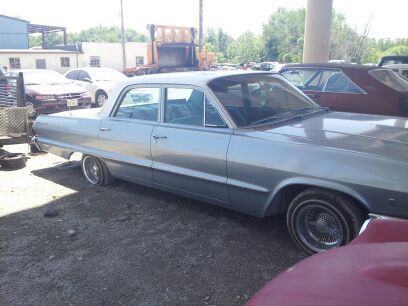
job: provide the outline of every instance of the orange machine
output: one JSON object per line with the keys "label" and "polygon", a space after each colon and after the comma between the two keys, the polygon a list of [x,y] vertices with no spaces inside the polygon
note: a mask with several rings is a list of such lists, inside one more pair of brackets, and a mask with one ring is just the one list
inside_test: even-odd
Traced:
{"label": "orange machine", "polygon": [[196,29],[191,27],[166,26],[162,25],[154,25],[152,24],[147,26],[149,34],[149,41],[147,47],[147,63],[144,65],[139,65],[135,67],[125,68],[124,73],[129,76],[141,75],[165,72],[204,70],[211,65],[215,63],[215,54],[207,51],[205,51],[197,55],[197,46],[195,42]]}

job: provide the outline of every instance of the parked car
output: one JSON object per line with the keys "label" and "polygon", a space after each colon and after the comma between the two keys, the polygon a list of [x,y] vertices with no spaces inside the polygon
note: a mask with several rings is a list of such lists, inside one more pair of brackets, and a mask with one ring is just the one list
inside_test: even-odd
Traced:
{"label": "parked car", "polygon": [[278,62],[262,62],[260,65],[258,70],[265,71],[271,71],[275,66],[279,64]]}
{"label": "parked car", "polygon": [[39,114],[49,114],[73,109],[89,108],[91,103],[91,99],[87,91],[77,85],[73,84],[59,73],[51,70],[41,69],[23,69],[19,70],[13,70],[6,73],[9,76],[17,77],[19,72],[23,73],[26,97],[26,105],[28,108],[29,117],[34,118]]}
{"label": "parked car", "polygon": [[381,67],[382,66],[394,64],[408,64],[408,55],[393,55],[389,56],[386,56],[382,57],[378,65],[379,66]]}
{"label": "parked car", "polygon": [[215,70],[227,71],[236,70],[239,68],[239,65],[231,63],[218,63],[214,65]]}
{"label": "parked car", "polygon": [[90,94],[92,98],[92,103],[99,107],[103,105],[111,92],[113,87],[115,83],[127,79],[127,77],[123,74],[114,69],[106,68],[95,68],[79,68],[70,70],[64,74],[66,78],[72,80],[75,84],[79,85],[87,90]]}
{"label": "parked car", "polygon": [[369,212],[408,218],[408,119],[333,112],[319,106],[278,74],[232,71],[228,72],[177,73],[143,76],[119,83],[114,89],[111,97],[102,109],[85,110],[38,117],[34,125],[39,149],[67,158],[74,152],[83,152],[82,169],[87,182],[96,185],[106,185],[115,177],[173,192],[259,217],[286,213],[289,232],[297,244],[309,252],[319,252],[346,244],[355,237]]}
{"label": "parked car", "polygon": [[387,68],[392,70],[397,73],[398,73],[408,79],[408,64],[391,64],[389,65],[385,65],[384,68]]}
{"label": "parked car", "polygon": [[373,67],[364,65],[346,64],[288,64],[279,71],[285,78],[304,92],[322,106],[327,107],[335,111],[351,112],[373,114],[408,117],[408,81],[391,70],[379,67]]}
{"label": "parked car", "polygon": [[333,306],[356,305],[377,305],[398,306],[405,305],[408,300],[408,220],[383,220],[373,220],[360,235],[347,246],[309,257],[277,276],[260,290],[247,302],[246,306],[266,306],[270,305],[295,306],[314,306],[329,305]]}

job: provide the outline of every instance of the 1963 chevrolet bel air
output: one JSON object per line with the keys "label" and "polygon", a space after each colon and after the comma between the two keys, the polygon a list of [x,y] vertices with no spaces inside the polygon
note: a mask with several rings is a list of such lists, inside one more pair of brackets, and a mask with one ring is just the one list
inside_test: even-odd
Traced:
{"label": "1963 chevrolet bel air", "polygon": [[197,72],[144,76],[130,79],[118,84],[103,109],[80,110],[38,117],[34,125],[37,135],[35,139],[40,149],[67,158],[74,152],[83,153],[82,169],[87,182],[97,185],[109,184],[115,177],[188,196],[259,217],[285,213],[290,234],[296,243],[310,253],[323,251],[345,244],[354,238],[369,213],[408,218],[408,121],[403,118],[332,112],[317,105],[301,92],[278,75],[266,73]]}

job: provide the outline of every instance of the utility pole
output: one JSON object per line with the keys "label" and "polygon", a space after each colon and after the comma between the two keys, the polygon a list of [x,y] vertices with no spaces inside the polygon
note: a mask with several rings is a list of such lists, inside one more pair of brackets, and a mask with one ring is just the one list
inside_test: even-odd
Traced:
{"label": "utility pole", "polygon": [[329,59],[330,33],[332,12],[332,6],[333,0],[308,0],[307,5],[305,21],[304,48],[303,53],[303,63],[327,63]]}
{"label": "utility pole", "polygon": [[203,50],[203,0],[199,0],[199,51],[202,52]]}
{"label": "utility pole", "polygon": [[123,0],[120,0],[120,5],[121,9],[120,13],[121,19],[121,36],[122,54],[122,59],[123,69],[127,68],[126,67],[126,58],[125,41],[125,30],[124,25],[123,8]]}

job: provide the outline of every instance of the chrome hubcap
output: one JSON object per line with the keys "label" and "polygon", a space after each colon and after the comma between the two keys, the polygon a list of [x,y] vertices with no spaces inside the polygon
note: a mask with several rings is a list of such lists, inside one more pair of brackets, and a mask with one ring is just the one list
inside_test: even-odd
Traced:
{"label": "chrome hubcap", "polygon": [[318,204],[301,207],[296,217],[296,229],[300,238],[308,247],[316,252],[319,252],[340,246],[344,238],[344,230],[338,217],[330,210]]}
{"label": "chrome hubcap", "polygon": [[106,100],[106,96],[104,95],[100,95],[97,97],[97,101],[99,106],[103,106]]}
{"label": "chrome hubcap", "polygon": [[88,181],[93,184],[98,184],[100,180],[101,176],[101,173],[100,168],[96,160],[90,156],[86,156],[83,161],[83,165],[84,173]]}

